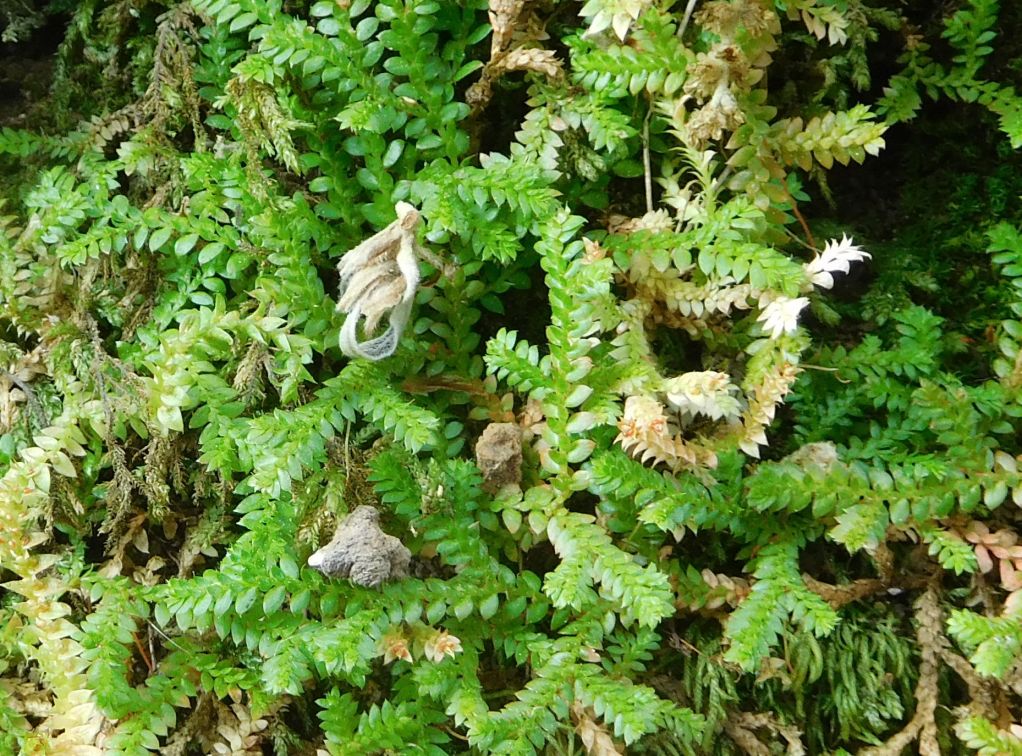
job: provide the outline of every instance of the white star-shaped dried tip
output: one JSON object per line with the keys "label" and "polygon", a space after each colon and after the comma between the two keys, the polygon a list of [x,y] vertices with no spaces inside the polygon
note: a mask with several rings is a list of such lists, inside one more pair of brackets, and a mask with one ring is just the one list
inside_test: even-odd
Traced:
{"label": "white star-shaped dried tip", "polygon": [[[350,357],[380,360],[393,354],[409,317],[420,278],[418,260],[421,249],[416,239],[416,233],[421,221],[420,213],[408,203],[398,202],[395,207],[398,217],[394,222],[344,255],[338,267],[340,278],[340,297],[336,309],[349,314],[340,332],[339,345],[343,353]],[[363,333],[369,337],[389,312],[388,327],[381,335],[362,341],[358,338],[358,322],[364,317]]]}
{"label": "white star-shaped dried tip", "polygon": [[772,339],[776,339],[785,333],[793,333],[797,330],[799,314],[810,301],[805,297],[791,298],[784,296],[777,296],[766,305],[756,320],[763,323],[763,329]]}
{"label": "white star-shaped dried tip", "polygon": [[446,630],[442,630],[425,643],[424,648],[426,657],[432,661],[438,663],[448,656],[453,658],[458,652],[462,651],[462,647],[460,639],[453,635],[449,634]]}
{"label": "white star-shaped dried tip", "polygon": [[394,661],[400,659],[408,662],[412,662],[413,658],[409,649],[407,640],[400,631],[394,631],[384,636],[381,640],[381,644],[384,655],[384,663],[389,664]]}
{"label": "white star-shaped dried tip", "polygon": [[834,282],[833,273],[838,272],[849,273],[851,262],[858,262],[872,256],[855,245],[851,239],[844,235],[840,241],[832,240],[828,242],[821,254],[805,265],[805,270],[813,285],[828,289],[832,288]]}

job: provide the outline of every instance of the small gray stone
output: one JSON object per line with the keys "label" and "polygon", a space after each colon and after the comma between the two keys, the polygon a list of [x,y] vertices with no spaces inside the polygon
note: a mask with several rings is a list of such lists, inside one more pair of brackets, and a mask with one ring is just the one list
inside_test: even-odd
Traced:
{"label": "small gray stone", "polygon": [[407,576],[411,554],[398,538],[386,534],[379,527],[379,512],[373,507],[364,505],[358,507],[340,522],[332,540],[313,554],[308,561],[308,565],[331,577],[348,578],[352,583],[367,587],[377,587],[389,579]]}
{"label": "small gray stone", "polygon": [[522,440],[520,427],[513,423],[492,423],[486,427],[476,444],[475,450],[477,464],[484,477],[483,489],[490,493],[495,493],[506,485],[521,483]]}

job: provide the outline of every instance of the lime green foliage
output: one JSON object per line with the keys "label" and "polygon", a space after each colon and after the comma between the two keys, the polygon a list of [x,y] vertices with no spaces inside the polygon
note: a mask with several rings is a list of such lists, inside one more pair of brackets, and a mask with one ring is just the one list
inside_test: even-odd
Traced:
{"label": "lime green foliage", "polygon": [[[923,217],[876,244],[811,203],[815,193],[855,212],[867,201],[841,188],[926,115],[920,95],[983,104],[1018,144],[1020,102],[1002,74],[1014,55],[994,48],[1018,22],[994,2],[960,2],[926,29],[902,3],[594,0],[575,6],[451,0],[195,1],[51,5],[68,19],[46,106],[0,128],[6,206],[0,224],[0,704],[0,751],[32,753],[491,753],[495,754],[762,753],[783,742],[791,753],[972,747],[984,754],[1018,751],[1016,668],[1022,644],[1022,548],[1016,532],[1022,486],[1016,453],[1022,406],[1022,218],[1010,169],[978,200],[965,170],[944,218]],[[346,513],[370,504],[413,555],[409,573],[374,590],[326,577],[306,564]],[[404,255],[340,275],[379,311],[415,302],[388,359],[346,359],[339,348],[338,262],[399,218]],[[508,423],[521,438],[521,468],[497,480],[475,447],[488,423]],[[869,55],[900,44],[901,71],[885,83]],[[9,34],[29,34],[44,16],[24,11]],[[935,190],[913,174],[906,206]],[[921,244],[923,226],[943,232],[940,246]]]}
{"label": "lime green foliage", "polygon": [[1001,730],[985,719],[977,718],[963,720],[956,729],[958,736],[972,749],[984,756],[992,756],[996,754],[1017,754],[1022,753],[1022,733],[1018,732],[1017,728],[1010,730]]}
{"label": "lime green foliage", "polygon": [[948,64],[930,57],[931,44],[914,36],[901,60],[905,67],[902,72],[893,77],[880,104],[880,110],[892,121],[911,120],[921,105],[920,89],[934,99],[941,96],[970,103],[975,102],[999,116],[1001,130],[1006,134],[1015,149],[1022,145],[1022,104],[1012,86],[986,80],[980,74],[989,56],[994,52],[1000,0],[971,0],[946,18],[942,36],[956,51]]}

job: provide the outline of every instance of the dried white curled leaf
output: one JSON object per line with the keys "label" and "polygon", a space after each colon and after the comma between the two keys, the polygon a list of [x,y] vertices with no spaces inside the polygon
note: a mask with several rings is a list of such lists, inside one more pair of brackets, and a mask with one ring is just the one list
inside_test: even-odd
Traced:
{"label": "dried white curled leaf", "polygon": [[[344,255],[338,267],[340,278],[340,296],[336,309],[348,315],[340,332],[339,345],[344,355],[372,360],[381,360],[393,354],[410,315],[420,278],[418,262],[422,250],[415,237],[422,218],[415,208],[404,202],[398,202],[395,207],[398,217],[394,222]],[[363,333],[370,337],[385,315],[389,318],[386,330],[378,336],[359,342],[358,331],[359,320],[365,318]]]}

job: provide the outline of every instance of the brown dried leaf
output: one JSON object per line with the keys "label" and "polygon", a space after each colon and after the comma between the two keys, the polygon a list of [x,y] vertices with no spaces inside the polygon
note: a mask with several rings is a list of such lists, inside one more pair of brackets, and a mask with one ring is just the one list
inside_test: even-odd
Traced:
{"label": "brown dried leaf", "polygon": [[576,702],[572,706],[572,716],[576,723],[576,730],[586,749],[587,753],[591,756],[622,756],[613,739],[605,727],[593,719],[595,715],[591,709],[587,708]]}
{"label": "brown dried leaf", "polygon": [[511,71],[529,71],[544,75],[551,79],[558,79],[563,73],[562,63],[553,51],[549,50],[533,48],[518,48],[493,61],[493,75],[498,76]]}
{"label": "brown dried leaf", "polygon": [[495,57],[509,46],[514,30],[516,22],[525,4],[525,0],[490,0],[488,15],[493,31],[491,42],[491,59]]}

